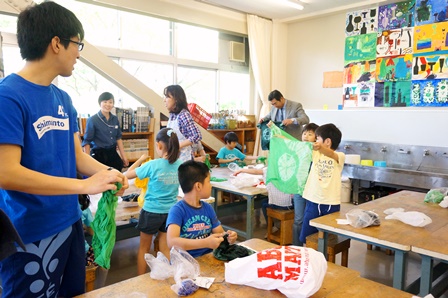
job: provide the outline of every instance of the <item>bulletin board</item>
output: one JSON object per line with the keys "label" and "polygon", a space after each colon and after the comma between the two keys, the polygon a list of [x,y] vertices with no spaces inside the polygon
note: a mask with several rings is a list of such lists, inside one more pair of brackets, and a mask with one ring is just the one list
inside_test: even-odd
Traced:
{"label": "bulletin board", "polygon": [[448,106],[448,6],[446,0],[409,0],[380,6],[376,6],[361,10],[346,13],[345,33],[346,37],[345,44],[342,97],[343,107],[444,107]]}

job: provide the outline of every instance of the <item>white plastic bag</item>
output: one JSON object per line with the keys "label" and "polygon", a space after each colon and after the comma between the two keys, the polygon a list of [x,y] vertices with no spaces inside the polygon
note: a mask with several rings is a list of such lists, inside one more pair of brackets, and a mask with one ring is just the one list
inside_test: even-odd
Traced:
{"label": "white plastic bag", "polygon": [[283,246],[264,250],[243,258],[237,258],[225,264],[225,281],[234,284],[245,285],[261,289],[270,290],[278,289],[282,293],[288,297],[309,297],[318,291],[322,284],[327,268],[327,262],[322,253],[316,251],[310,248],[294,246]]}
{"label": "white plastic bag", "polygon": [[256,176],[249,174],[243,173],[241,173],[233,179],[230,179],[231,184],[236,187],[238,188],[253,187],[257,185],[260,181],[260,179]]}
{"label": "white plastic bag", "polygon": [[417,227],[423,227],[431,223],[433,223],[432,222],[431,218],[424,214],[424,213],[416,211],[410,211],[408,212],[396,212],[390,215],[386,216],[385,220],[391,219],[395,219],[399,220],[404,223],[407,224]]}
{"label": "white plastic bag", "polygon": [[157,257],[155,257],[151,254],[146,253],[144,257],[147,264],[150,268],[151,269],[150,276],[152,279],[163,280],[173,276],[174,272],[174,268],[170,264],[168,260],[164,255],[164,254],[159,251],[157,254]]}
{"label": "white plastic bag", "polygon": [[376,213],[372,211],[368,211],[360,209],[353,209],[346,213],[346,217],[349,222],[350,225],[356,228],[363,228],[371,226],[375,226],[380,225],[380,221],[379,217]]}

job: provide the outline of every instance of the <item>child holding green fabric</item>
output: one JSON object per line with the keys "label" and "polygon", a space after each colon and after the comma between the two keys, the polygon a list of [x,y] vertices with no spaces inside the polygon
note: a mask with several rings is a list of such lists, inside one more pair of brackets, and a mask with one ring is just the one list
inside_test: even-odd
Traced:
{"label": "child holding green fabric", "polygon": [[143,207],[140,213],[139,220],[137,227],[140,231],[140,244],[137,257],[137,267],[138,275],[145,274],[147,267],[144,257],[145,253],[149,253],[153,238],[156,233],[159,233],[159,250],[168,258],[171,256],[167,245],[166,234],[166,220],[170,209],[177,201],[179,183],[177,171],[182,162],[179,158],[179,141],[177,135],[173,129],[167,128],[160,130],[156,137],[156,152],[161,158],[152,160],[141,165],[147,159],[146,155],[141,156],[129,169],[125,174],[130,179],[137,177],[140,179],[149,178],[148,186],[144,201]]}

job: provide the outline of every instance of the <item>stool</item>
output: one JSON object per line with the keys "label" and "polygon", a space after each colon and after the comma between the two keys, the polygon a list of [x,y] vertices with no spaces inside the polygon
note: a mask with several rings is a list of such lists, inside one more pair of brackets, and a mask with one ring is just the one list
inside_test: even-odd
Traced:
{"label": "stool", "polygon": [[[389,249],[385,249],[386,256],[387,255],[393,255],[394,253],[395,252]],[[373,245],[371,244],[367,244],[367,250],[371,250],[373,249]],[[375,247],[378,248],[380,247]]]}
{"label": "stool", "polygon": [[[277,209],[267,208],[267,213],[268,219],[267,226],[268,228],[267,241],[271,242],[271,240],[278,242],[281,246],[293,243],[292,242],[293,236],[293,231],[292,227],[294,222],[294,210],[281,210]],[[280,230],[275,233],[272,233],[273,219],[276,219],[280,221]]]}
{"label": "stool", "polygon": [[[327,247],[328,261],[334,263],[335,263],[335,258],[338,253],[342,253],[341,258],[341,266],[348,267],[348,256],[350,245],[350,239],[332,234],[328,234]],[[317,250],[318,246],[318,233],[313,233],[315,234],[309,235],[306,239],[306,247],[312,248]]]}
{"label": "stool", "polygon": [[97,266],[88,266],[90,267],[86,267],[86,276],[85,280],[86,286],[86,292],[92,291],[94,288],[94,282],[96,278],[96,274]]}

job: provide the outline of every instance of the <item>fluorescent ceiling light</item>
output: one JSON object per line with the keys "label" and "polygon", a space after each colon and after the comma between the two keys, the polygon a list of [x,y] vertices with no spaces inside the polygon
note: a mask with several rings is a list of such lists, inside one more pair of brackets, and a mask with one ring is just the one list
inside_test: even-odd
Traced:
{"label": "fluorescent ceiling light", "polygon": [[285,3],[285,4],[290,7],[295,9],[302,10],[305,8],[301,5],[295,0],[287,0],[283,2]]}

